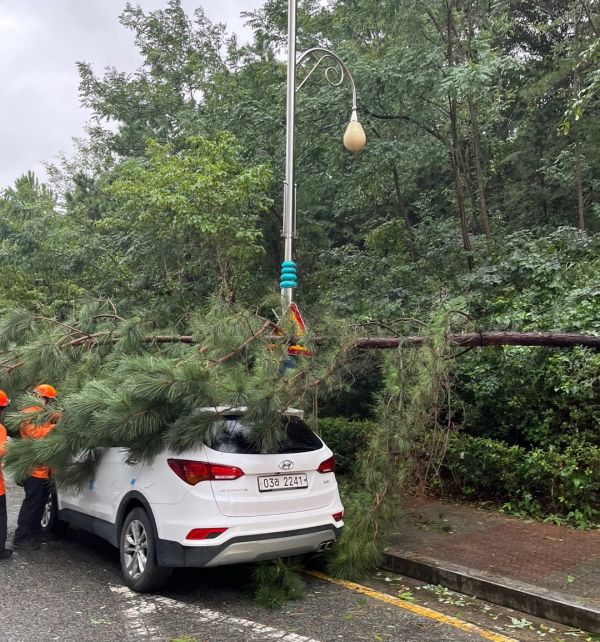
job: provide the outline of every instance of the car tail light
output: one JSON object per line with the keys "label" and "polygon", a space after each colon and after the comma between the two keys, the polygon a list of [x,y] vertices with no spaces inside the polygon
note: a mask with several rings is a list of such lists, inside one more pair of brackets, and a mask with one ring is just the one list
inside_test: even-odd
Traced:
{"label": "car tail light", "polygon": [[234,480],[244,475],[244,473],[239,467],[187,460],[173,459],[168,459],[168,465],[182,480],[191,485],[195,485],[203,481],[214,480]]}
{"label": "car tail light", "polygon": [[210,473],[211,475],[210,479],[215,480],[233,480],[238,478],[244,475],[244,473],[240,468],[233,466],[228,466],[212,464],[209,464],[210,468]]}
{"label": "car tail light", "polygon": [[186,537],[187,540],[197,540],[214,539],[227,530],[227,528],[197,528],[191,530]]}
{"label": "car tail light", "polygon": [[343,510],[332,515],[333,519],[337,522],[341,522],[343,520],[344,512]]}
{"label": "car tail light", "polygon": [[335,457],[333,456],[320,463],[317,469],[318,473],[326,473],[335,472]]}

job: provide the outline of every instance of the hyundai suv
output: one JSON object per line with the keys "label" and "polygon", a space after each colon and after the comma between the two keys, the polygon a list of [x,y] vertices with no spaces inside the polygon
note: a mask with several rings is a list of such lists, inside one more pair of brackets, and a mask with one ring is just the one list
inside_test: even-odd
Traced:
{"label": "hyundai suv", "polygon": [[51,496],[42,519],[44,529],[56,532],[69,523],[103,537],[119,549],[122,572],[127,586],[139,592],[155,591],[167,581],[174,567],[205,567],[258,561],[322,551],[332,546],[343,527],[343,510],[334,473],[335,460],[332,452],[304,422],[301,411],[289,410],[281,416],[284,439],[272,452],[259,451],[251,438],[252,427],[244,417],[245,409],[211,408],[200,411],[216,414],[210,437],[201,447],[179,453],[164,450],[150,462],[139,462],[123,448],[100,449],[95,475],[81,490],[60,487]]}

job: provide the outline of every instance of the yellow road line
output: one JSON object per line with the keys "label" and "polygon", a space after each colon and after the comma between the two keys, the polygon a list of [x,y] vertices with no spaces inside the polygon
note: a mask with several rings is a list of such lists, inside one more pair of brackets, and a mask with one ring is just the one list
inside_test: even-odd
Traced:
{"label": "yellow road line", "polygon": [[331,577],[318,571],[306,571],[306,573],[315,577],[344,587],[348,589],[353,590],[373,598],[409,611],[420,616],[457,628],[466,632],[473,633],[484,639],[494,642],[518,642],[517,640],[482,628],[454,617],[445,615],[428,608],[417,605],[386,594],[356,583]]}

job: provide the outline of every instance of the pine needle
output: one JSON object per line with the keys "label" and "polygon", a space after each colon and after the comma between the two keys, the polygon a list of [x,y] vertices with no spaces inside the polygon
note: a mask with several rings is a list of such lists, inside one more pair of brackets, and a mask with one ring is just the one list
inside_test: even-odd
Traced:
{"label": "pine needle", "polygon": [[287,601],[303,599],[306,586],[299,574],[302,567],[296,560],[288,560],[280,559],[272,562],[261,563],[253,570],[254,597],[258,604],[271,610],[280,609]]}

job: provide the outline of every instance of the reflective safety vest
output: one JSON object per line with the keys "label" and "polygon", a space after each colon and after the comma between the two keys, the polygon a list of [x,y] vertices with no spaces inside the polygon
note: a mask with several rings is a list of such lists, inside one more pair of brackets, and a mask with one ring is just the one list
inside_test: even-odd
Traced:
{"label": "reflective safety vest", "polygon": [[[28,420],[23,421],[20,427],[20,433],[23,438],[28,439],[42,439],[54,429],[58,420],[58,416],[52,421],[37,425]],[[50,468],[46,466],[40,466],[35,468],[30,476],[41,479],[49,479],[50,475]],[[41,406],[31,406],[22,410],[22,414],[27,414],[36,413],[45,409]]]}
{"label": "reflective safety vest", "polygon": [[[0,424],[0,458],[3,457],[6,452],[7,432],[3,424]],[[6,491],[5,486],[1,463],[0,461],[0,497],[4,495]]]}

